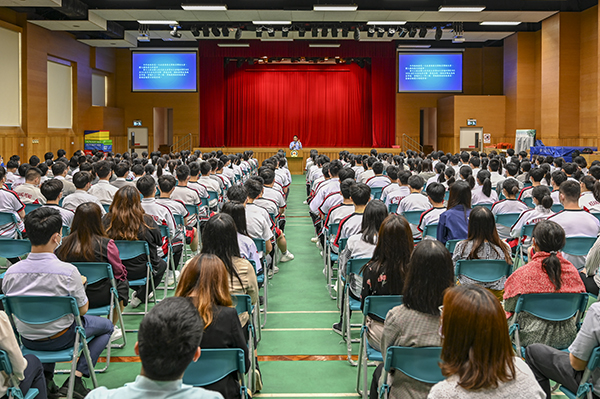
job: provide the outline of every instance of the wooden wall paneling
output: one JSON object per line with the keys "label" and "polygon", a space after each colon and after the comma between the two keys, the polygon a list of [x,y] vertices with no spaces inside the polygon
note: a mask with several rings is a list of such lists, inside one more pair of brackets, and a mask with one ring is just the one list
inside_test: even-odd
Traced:
{"label": "wooden wall paneling", "polygon": [[504,54],[503,47],[484,47],[482,54],[482,94],[489,95],[503,95],[503,67],[504,69],[503,60]]}
{"label": "wooden wall paneling", "polygon": [[438,140],[437,145],[438,150],[441,150],[445,152],[456,152],[454,148],[454,107],[456,96],[446,96],[438,100],[437,105]]}
{"label": "wooden wall paneling", "polygon": [[589,142],[596,141],[598,136],[598,122],[597,118],[598,110],[598,7],[596,6],[584,11],[580,15],[580,73],[579,71],[580,85],[579,124],[579,133],[580,141],[579,145],[586,146],[590,146]]}
{"label": "wooden wall paneling", "polygon": [[535,76],[534,80],[535,82],[534,86],[535,98],[534,102],[535,106],[534,113],[534,124],[537,134],[540,135],[542,131],[542,82],[541,78],[542,74],[542,55],[541,46],[542,36],[541,30],[533,33],[535,40],[535,46],[534,50],[535,58],[534,64]]}
{"label": "wooden wall paneling", "polygon": [[436,107],[439,99],[448,96],[448,93],[399,93],[396,97],[396,144],[402,146],[402,134],[406,134],[410,137],[419,142],[420,138],[420,109],[425,108]]}
{"label": "wooden wall paneling", "polygon": [[483,55],[483,50],[480,48],[473,48],[463,53],[463,77],[468,78],[463,80],[463,94],[468,95],[477,95],[483,93],[483,87],[482,83],[483,79],[483,63],[482,59]]}
{"label": "wooden wall paneling", "polygon": [[551,140],[557,142],[559,137],[560,115],[560,106],[559,102],[560,90],[560,15],[556,14],[542,22],[541,59],[541,92],[542,131],[539,138],[543,140],[547,146],[554,144],[548,144]]}
{"label": "wooden wall paneling", "polygon": [[468,118],[475,118],[477,121],[477,126],[484,127],[484,133],[490,133],[492,144],[499,142],[497,138],[503,138],[506,127],[506,98],[503,96],[456,96],[454,106],[454,152],[459,151],[460,135],[460,128],[466,126],[466,122]]}
{"label": "wooden wall paneling", "polygon": [[579,145],[579,137],[580,73],[580,17],[581,13],[569,12],[564,12],[560,14],[560,79],[559,110],[560,114],[559,119],[559,135],[562,145]]}
{"label": "wooden wall paneling", "polygon": [[503,63],[504,61],[503,78],[504,95],[506,96],[506,119],[505,123],[506,129],[504,137],[510,138],[512,132],[516,131],[518,125],[517,120],[519,68],[518,69],[519,58],[518,47],[519,37],[519,33],[515,33],[504,40],[504,44],[503,48],[504,52]]}

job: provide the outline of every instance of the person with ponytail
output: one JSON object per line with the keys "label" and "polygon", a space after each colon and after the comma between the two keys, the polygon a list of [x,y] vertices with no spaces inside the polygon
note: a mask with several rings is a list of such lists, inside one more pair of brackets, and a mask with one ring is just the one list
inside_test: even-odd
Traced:
{"label": "person with ponytail", "polygon": [[455,169],[452,167],[449,167],[445,168],[444,173],[440,174],[436,182],[441,184],[447,189],[456,181],[455,177],[456,173]]}
{"label": "person with ponytail", "polygon": [[520,329],[520,343],[524,347],[537,342],[559,349],[567,348],[572,342],[576,335],[577,331],[575,316],[568,320],[558,322],[554,321],[545,321],[525,312],[520,313],[518,317],[513,313],[520,295],[538,293],[585,293],[585,287],[576,268],[562,256],[561,250],[564,246],[566,241],[565,231],[559,224],[548,220],[543,220],[537,224],[533,231],[532,248],[528,263],[518,269],[505,281],[504,308],[507,314],[509,326],[515,323],[519,323]]}
{"label": "person with ponytail", "polygon": [[[509,214],[521,214],[529,209],[527,205],[521,201],[517,200],[516,197],[519,191],[519,185],[517,179],[507,179],[502,182],[502,192],[505,197],[506,198],[497,202],[492,206],[491,210],[494,215]],[[499,237],[503,240],[508,239],[511,235],[510,233],[511,227],[498,224],[497,226]]]}
{"label": "person with ponytail", "polygon": [[479,204],[493,204],[498,201],[498,196],[497,192],[492,190],[491,175],[489,171],[482,169],[477,174],[477,184],[472,190],[472,201],[473,206],[477,206]]}
{"label": "person with ponytail", "polygon": [[466,181],[468,184],[471,190],[475,187],[475,180],[473,177],[473,170],[470,166],[466,165],[465,165],[460,168],[459,172],[460,176],[460,180]]}
{"label": "person with ponytail", "polygon": [[438,162],[435,166],[434,170],[435,170],[436,175],[431,177],[426,181],[425,188],[430,184],[434,182],[440,182],[440,179],[445,179],[444,176],[444,172],[446,168],[445,164],[441,162]]}
{"label": "person with ponytail", "polygon": [[[539,186],[532,189],[533,201],[535,207],[532,209],[528,209],[521,213],[520,217],[511,229],[511,237],[515,238],[520,237],[521,231],[523,226],[537,223],[548,218],[555,213],[551,210],[553,204],[549,187],[544,186]],[[522,243],[527,247],[531,245],[531,237],[526,236],[522,238]]]}
{"label": "person with ponytail", "polygon": [[541,168],[532,169],[529,173],[529,177],[528,179],[532,185],[528,187],[523,188],[520,193],[518,197],[519,200],[523,201],[524,199],[532,196],[532,189],[540,185],[542,180],[546,175],[546,171]]}
{"label": "person with ponytail", "polygon": [[580,183],[581,189],[581,195],[578,202],[581,208],[590,212],[600,212],[600,200],[597,198],[600,198],[600,184],[592,175],[588,175],[583,177]]}

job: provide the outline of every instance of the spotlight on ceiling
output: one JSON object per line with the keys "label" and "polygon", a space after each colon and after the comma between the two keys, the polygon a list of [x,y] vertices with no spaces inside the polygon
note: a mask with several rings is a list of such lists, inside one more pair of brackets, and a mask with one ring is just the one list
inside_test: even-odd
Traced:
{"label": "spotlight on ceiling", "polygon": [[181,32],[178,31],[178,30],[180,27],[176,25],[171,26],[172,30],[169,32],[172,37],[177,38],[181,38],[182,36]]}
{"label": "spotlight on ceiling", "polygon": [[243,58],[241,58],[237,60],[237,64],[236,62],[238,68],[241,68],[245,61],[245,59]]}
{"label": "spotlight on ceiling", "polygon": [[318,37],[318,28],[313,26],[311,29],[311,36],[314,38]]}
{"label": "spotlight on ceiling", "polygon": [[381,28],[378,28],[377,32],[377,36],[378,38],[382,38],[383,37],[385,33],[385,29],[380,27]]}
{"label": "spotlight on ceiling", "polygon": [[326,37],[327,37],[329,30],[329,28],[325,28],[327,27],[323,28],[321,32],[321,36],[325,38]]}
{"label": "spotlight on ceiling", "polygon": [[348,27],[343,27],[341,31],[342,32],[342,36],[343,38],[347,38],[349,34],[349,30]]}
{"label": "spotlight on ceiling", "polygon": [[229,28],[227,27],[222,27],[221,29],[223,37],[229,37]]}
{"label": "spotlight on ceiling", "polygon": [[337,38],[338,36],[338,28],[334,27],[331,29],[331,33],[333,38]]}
{"label": "spotlight on ceiling", "polygon": [[419,36],[420,38],[424,38],[427,34],[428,31],[426,27],[421,27],[419,31]]}
{"label": "spotlight on ceiling", "polygon": [[262,37],[262,33],[263,29],[262,27],[256,27],[256,37]]}
{"label": "spotlight on ceiling", "polygon": [[194,24],[191,28],[191,32],[194,37],[199,37],[200,33],[200,32],[197,26],[195,25]]}
{"label": "spotlight on ceiling", "polygon": [[242,29],[239,27],[238,27],[235,32],[235,40],[240,40],[242,37]]}
{"label": "spotlight on ceiling", "polygon": [[401,38],[403,38],[408,34],[408,30],[406,28],[402,28],[399,34],[400,39]]}
{"label": "spotlight on ceiling", "polygon": [[221,31],[216,27],[215,27],[211,28],[211,30],[212,34],[216,37],[219,37],[221,35]]}
{"label": "spotlight on ceiling", "polygon": [[202,33],[205,38],[210,36],[210,31],[208,26],[203,26],[202,29]]}
{"label": "spotlight on ceiling", "polygon": [[415,27],[411,27],[408,35],[410,38],[414,38],[416,36],[417,32],[417,28]]}
{"label": "spotlight on ceiling", "polygon": [[375,32],[375,28],[371,26],[371,27],[368,28],[367,35],[369,38],[373,37]]}
{"label": "spotlight on ceiling", "polygon": [[354,40],[359,41],[360,39],[360,30],[357,26],[354,31]]}
{"label": "spotlight on ceiling", "polygon": [[437,41],[441,40],[443,32],[441,27],[436,27],[435,38],[436,42]]}
{"label": "spotlight on ceiling", "polygon": [[305,37],[306,31],[305,27],[304,26],[300,26],[298,29],[299,38],[300,37]]}
{"label": "spotlight on ceiling", "polygon": [[397,30],[395,27],[390,27],[388,30],[388,37],[393,37],[395,34]]}
{"label": "spotlight on ceiling", "polygon": [[289,26],[286,26],[282,27],[282,37],[288,37],[290,28]]}
{"label": "spotlight on ceiling", "polygon": [[269,27],[268,26],[267,31],[269,37],[274,37],[275,35],[275,29],[273,27]]}

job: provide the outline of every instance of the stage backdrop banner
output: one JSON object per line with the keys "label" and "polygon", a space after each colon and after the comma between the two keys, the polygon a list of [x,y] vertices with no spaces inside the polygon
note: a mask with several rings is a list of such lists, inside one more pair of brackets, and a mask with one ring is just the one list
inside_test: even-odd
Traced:
{"label": "stage backdrop banner", "polygon": [[[389,147],[395,144],[395,49],[393,43],[366,43],[345,41],[339,49],[310,48],[307,41],[288,43],[270,43],[252,42],[249,48],[219,48],[214,41],[199,41],[200,143],[201,147],[244,146],[276,146],[287,147],[294,134],[298,135],[304,146],[359,147]],[[370,58],[371,64],[361,68],[357,65],[289,64],[244,65],[238,69],[235,61],[224,63],[226,57],[261,57],[265,55],[272,57],[357,57]]]}
{"label": "stage backdrop banner", "polygon": [[372,145],[371,132],[371,122],[370,67],[361,68],[357,65],[256,65],[239,68],[231,62],[226,69],[226,81],[225,134],[227,146],[280,146],[287,147],[293,136],[297,134],[304,146],[325,146],[330,147],[347,146],[362,147]]}

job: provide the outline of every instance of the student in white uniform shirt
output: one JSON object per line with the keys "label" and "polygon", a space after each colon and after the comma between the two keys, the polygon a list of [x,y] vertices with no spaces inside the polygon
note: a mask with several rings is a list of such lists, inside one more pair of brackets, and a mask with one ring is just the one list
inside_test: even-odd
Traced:
{"label": "student in white uniform shirt", "polygon": [[[215,192],[220,196],[222,193],[220,186],[215,180],[210,177],[211,169],[210,163],[206,162],[201,162],[199,166],[200,166],[200,170],[201,176],[198,178],[197,183],[205,186],[207,190]],[[216,210],[218,205],[218,198],[210,200],[209,206],[212,211]]]}
{"label": "student in white uniform shirt", "polygon": [[387,198],[389,194],[400,189],[400,186],[398,182],[399,167],[392,165],[386,168],[387,175],[390,180],[390,184],[383,188],[382,193],[380,199],[385,203],[387,202]]}
{"label": "student in white uniform shirt", "polygon": [[0,212],[11,213],[15,216],[18,221],[18,225],[15,223],[10,223],[0,226],[0,237],[7,238],[15,238],[17,235],[17,229],[22,232],[25,229],[22,220],[25,216],[25,206],[21,201],[16,193],[4,187],[5,179],[5,169],[0,166]]}
{"label": "student in white uniform shirt", "polygon": [[578,166],[574,163],[567,163],[563,165],[563,170],[567,176],[567,180],[578,182],[580,182],[575,178],[575,174],[578,170]]}
{"label": "student in white uniform shirt", "polygon": [[472,203],[473,207],[479,204],[493,204],[498,201],[498,196],[497,192],[492,190],[492,186],[490,178],[490,172],[486,170],[480,170],[477,174],[477,184],[472,190]]}
{"label": "student in white uniform shirt", "polygon": [[[526,204],[516,199],[516,196],[519,191],[518,180],[510,178],[503,181],[502,186],[502,192],[506,198],[493,204],[491,210],[494,216],[504,214],[521,214],[529,209]],[[496,229],[501,240],[505,240],[511,237],[511,226],[507,226],[499,224],[496,224]]]}
{"label": "student in white uniform shirt", "polygon": [[231,215],[236,225],[237,233],[237,238],[241,257],[250,261],[254,262],[255,269],[257,275],[261,274],[263,270],[263,266],[256,246],[252,238],[248,235],[245,208],[244,204],[236,201],[228,201],[223,205],[222,213]]}
{"label": "student in white uniform shirt", "polygon": [[40,189],[42,194],[46,199],[46,203],[44,206],[52,207],[60,212],[63,222],[63,226],[66,226],[70,228],[74,217],[74,212],[70,210],[60,207],[59,202],[62,197],[63,183],[62,181],[55,179],[50,179],[41,185]]}
{"label": "student in white uniform shirt", "polygon": [[71,181],[66,180],[67,172],[67,165],[62,162],[58,161],[52,165],[52,172],[54,176],[53,178],[62,182],[63,183],[62,196],[63,198],[75,192],[76,188]]}
{"label": "student in white uniform shirt", "polygon": [[95,172],[99,179],[97,183],[92,186],[88,191],[88,193],[98,198],[102,205],[109,205],[112,203],[115,193],[119,190],[109,182],[112,175],[112,170],[108,161],[100,161],[94,165]]}
{"label": "student in white uniform shirt", "polygon": [[370,156],[365,160],[363,160],[363,166],[365,170],[357,177],[357,182],[362,183],[366,183],[367,180],[375,175],[375,173],[372,169],[372,167],[377,160],[375,157]]}
{"label": "student in white uniform shirt", "polygon": [[[523,226],[537,223],[542,220],[545,220],[554,214],[551,208],[553,204],[549,188],[545,186],[539,186],[534,188],[532,194],[533,202],[535,207],[522,212],[518,220],[511,228],[511,237],[516,238],[520,237]],[[522,243],[525,247],[529,247],[531,244],[531,237],[522,237]]]}
{"label": "student in white uniform shirt", "polygon": [[78,205],[88,202],[93,202],[99,205],[101,209],[102,215],[107,214],[98,198],[87,193],[91,186],[92,176],[90,172],[85,171],[81,171],[73,174],[73,182],[76,188],[76,192],[70,195],[63,200],[63,207],[74,212],[75,212]]}
{"label": "student in white uniform shirt", "polygon": [[25,183],[19,186],[13,190],[18,195],[21,200],[22,204],[45,204],[46,198],[42,194],[39,188],[41,178],[41,174],[40,170],[36,167],[32,167],[27,170],[25,177]]}
{"label": "student in white uniform shirt", "polygon": [[[354,177],[355,175],[353,170],[349,168],[342,168],[338,175],[340,183],[340,191],[331,193],[325,197],[322,203],[319,207],[319,213],[322,219],[326,218],[332,208],[344,202],[344,196],[342,192],[342,182],[346,180],[350,180],[355,183]],[[349,198],[349,192],[348,190],[347,198]]]}
{"label": "student in white uniform shirt", "polygon": [[276,225],[283,230],[285,225],[285,220],[283,217],[286,205],[285,200],[281,192],[273,188],[275,173],[270,167],[262,166],[264,167],[259,168],[259,176],[262,180],[263,184],[263,195],[255,199],[254,203],[259,206],[265,209],[273,219]]}
{"label": "student in white uniform shirt", "polygon": [[596,198],[600,198],[600,182],[597,182],[593,176],[588,175],[583,177],[581,181],[580,185],[582,192],[578,202],[580,207],[585,210],[594,213],[600,212],[600,201]]}
{"label": "student in white uniform shirt", "polygon": [[436,175],[431,177],[427,180],[425,184],[425,188],[430,184],[435,182],[439,182],[440,176],[444,175],[445,169],[446,169],[446,165],[444,163],[438,162],[435,166],[434,168]]}
{"label": "student in white uniform shirt", "polygon": [[135,187],[135,183],[126,180],[126,178],[129,173],[129,166],[126,162],[121,162],[115,166],[114,172],[116,179],[110,183],[118,189],[124,186],[130,185]]}
{"label": "student in white uniform shirt", "polygon": [[[550,220],[559,224],[565,231],[566,237],[583,236],[596,237],[600,231],[600,223],[596,217],[579,207],[578,202],[580,195],[580,186],[578,182],[568,180],[560,185],[559,197],[565,209],[548,218]],[[586,256],[574,256],[567,254],[563,254],[564,258],[569,261],[580,271],[584,268]]]}
{"label": "student in white uniform shirt", "polygon": [[384,168],[383,163],[379,162],[375,162],[372,168],[374,175],[365,182],[369,187],[374,188],[382,188],[388,186],[390,183],[390,178],[383,175]]}
{"label": "student in white uniform shirt", "polygon": [[408,180],[412,175],[410,171],[404,170],[400,170],[398,173],[398,179],[399,185],[398,189],[390,192],[386,195],[385,202],[386,206],[389,208],[390,204],[400,204],[401,200],[410,194],[410,187],[408,184]]}
{"label": "student in white uniform shirt", "polygon": [[[432,208],[426,211],[421,214],[420,222],[417,227],[419,232],[423,233],[426,226],[438,224],[439,216],[446,211],[444,204],[444,198],[446,190],[443,184],[433,182],[427,186],[426,190],[428,197],[428,199],[432,206]],[[430,236],[424,237],[422,239],[434,239]],[[451,167],[446,169],[453,170]]]}
{"label": "student in white uniform shirt", "polygon": [[352,235],[361,231],[362,221],[365,208],[369,201],[371,193],[370,187],[363,183],[357,183],[350,186],[350,197],[354,205],[354,212],[347,216],[339,222],[339,229],[333,242],[332,251],[337,254],[341,239],[349,238]]}
{"label": "student in white uniform shirt", "polygon": [[335,160],[330,163],[326,169],[330,177],[327,181],[317,188],[311,201],[310,202],[310,211],[315,215],[319,215],[319,208],[323,203],[324,199],[331,193],[340,191],[340,187],[339,172],[343,168],[339,160]]}
{"label": "student in white uniform shirt", "polygon": [[[428,198],[421,193],[424,183],[424,179],[418,175],[409,177],[408,182],[411,192],[412,193],[400,201],[396,213],[401,214],[408,211],[424,211],[433,208]],[[421,232],[419,230],[417,225],[410,223],[411,231],[412,229],[413,238],[417,238],[421,236]]]}
{"label": "student in white uniform shirt", "polygon": [[551,197],[553,201],[553,204],[560,204],[559,194],[559,190],[560,186],[563,182],[567,180],[566,174],[562,170],[558,170],[552,173],[551,182],[552,188]]}
{"label": "student in white uniform shirt", "polygon": [[208,219],[208,211],[205,206],[201,206],[202,202],[201,195],[196,189],[189,186],[190,174],[190,168],[186,165],[181,165],[176,168],[175,173],[176,171],[178,185],[174,189],[171,195],[172,199],[180,201],[186,205],[193,205],[199,208],[198,211],[200,220],[197,220],[196,214],[191,214],[188,218],[187,222],[189,226],[199,228],[202,221]]}
{"label": "student in white uniform shirt", "polygon": [[492,184],[492,188],[495,189],[500,185],[500,187],[505,178],[501,173],[501,163],[499,159],[495,158],[489,161],[488,167],[490,171],[490,179]]}
{"label": "student in white uniform shirt", "polygon": [[27,163],[22,163],[24,164],[20,164],[17,170],[18,174],[12,183],[12,190],[13,190],[20,185],[25,183],[25,175],[27,171],[31,166]]}
{"label": "student in white uniform shirt", "polygon": [[340,190],[342,197],[342,202],[330,208],[323,223],[323,227],[330,227],[331,225],[340,223],[342,219],[346,217],[355,212],[354,204],[351,198],[351,187],[357,183],[353,179],[349,178],[344,179],[340,185]]}
{"label": "student in white uniform shirt", "polygon": [[17,172],[19,164],[17,161],[13,160],[9,160],[6,165],[6,183],[10,183],[11,184],[19,177],[20,177]]}
{"label": "student in white uniform shirt", "polygon": [[[523,188],[524,186],[522,182],[518,180],[518,171],[519,169],[517,164],[511,162],[506,165],[505,170],[507,172],[507,176],[506,179],[513,179],[517,181],[519,189],[519,193]],[[502,186],[497,186],[496,190],[497,192],[501,192],[502,188]]]}

